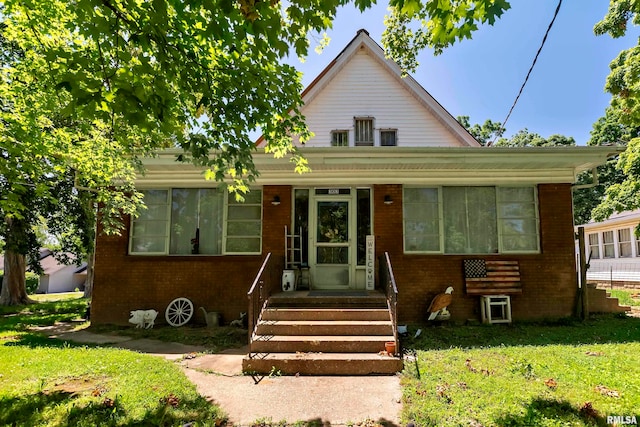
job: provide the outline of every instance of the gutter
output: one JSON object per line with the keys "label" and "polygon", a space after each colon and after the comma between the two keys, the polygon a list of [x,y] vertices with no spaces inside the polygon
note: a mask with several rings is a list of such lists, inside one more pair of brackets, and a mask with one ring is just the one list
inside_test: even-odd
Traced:
{"label": "gutter", "polygon": [[578,190],[583,189],[592,188],[598,185],[599,185],[598,175],[596,166],[590,171],[592,172],[593,182],[588,184],[575,185],[577,184],[572,185],[572,190]]}

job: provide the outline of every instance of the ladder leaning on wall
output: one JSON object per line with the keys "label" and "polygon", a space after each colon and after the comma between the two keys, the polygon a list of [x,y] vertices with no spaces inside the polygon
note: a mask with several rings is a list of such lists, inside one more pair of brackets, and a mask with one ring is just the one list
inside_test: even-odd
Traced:
{"label": "ladder leaning on wall", "polygon": [[310,290],[312,288],[310,270],[309,265],[303,260],[302,243],[303,234],[302,233],[302,227],[300,227],[297,234],[294,233],[290,234],[287,226],[286,225],[284,230],[285,236],[285,270],[294,270],[296,285],[296,289],[306,289]]}
{"label": "ladder leaning on wall", "polygon": [[290,234],[287,226],[284,227],[285,241],[285,269],[297,270],[301,266],[302,260],[302,228],[301,226],[297,234],[294,233]]}

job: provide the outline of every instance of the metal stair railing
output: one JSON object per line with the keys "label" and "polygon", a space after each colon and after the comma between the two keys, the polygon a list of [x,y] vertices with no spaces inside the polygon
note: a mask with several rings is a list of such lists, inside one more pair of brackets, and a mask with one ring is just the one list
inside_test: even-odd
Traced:
{"label": "metal stair railing", "polygon": [[400,352],[397,323],[397,309],[398,291],[390,259],[388,252],[384,252],[384,254],[380,256],[380,260],[379,264],[380,268],[379,276],[381,283],[384,287],[389,311],[392,323],[396,352]]}
{"label": "metal stair railing", "polygon": [[278,273],[280,272],[277,268],[278,263],[274,260],[271,253],[268,253],[265,258],[247,294],[248,298],[248,331],[249,357],[253,353],[252,349],[253,337],[261,316],[262,311],[268,303],[269,298],[275,289],[279,286]]}

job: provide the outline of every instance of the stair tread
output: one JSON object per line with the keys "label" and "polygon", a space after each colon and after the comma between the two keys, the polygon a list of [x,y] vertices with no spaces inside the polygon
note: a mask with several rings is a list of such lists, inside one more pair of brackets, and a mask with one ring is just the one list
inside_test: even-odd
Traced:
{"label": "stair tread", "polygon": [[[252,341],[350,341],[354,342],[361,341],[393,341],[395,338],[391,335],[255,335]],[[263,337],[268,339],[260,339]]]}
{"label": "stair tread", "polygon": [[320,325],[324,326],[329,325],[364,325],[362,326],[371,325],[391,325],[391,320],[261,320],[258,324],[267,325],[280,325],[284,326],[305,325]]}
{"label": "stair tread", "polygon": [[[293,359],[300,360],[310,359],[319,360],[397,360],[401,358],[394,356],[390,356],[384,352],[376,353],[334,353],[312,352],[280,353],[262,353],[258,352],[259,356],[251,359],[256,360],[289,360]],[[245,358],[249,358],[248,354]]]}
{"label": "stair tread", "polygon": [[266,307],[265,311],[305,311],[316,312],[314,311],[323,312],[334,312],[338,310],[341,311],[357,312],[368,311],[387,312],[389,308],[365,307],[356,307],[334,308],[329,308],[297,307]]}

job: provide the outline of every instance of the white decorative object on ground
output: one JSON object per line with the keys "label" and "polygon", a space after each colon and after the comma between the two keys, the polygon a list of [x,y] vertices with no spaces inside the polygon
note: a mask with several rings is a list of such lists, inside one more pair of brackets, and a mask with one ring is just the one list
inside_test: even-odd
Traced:
{"label": "white decorative object on ground", "polygon": [[220,324],[220,314],[217,312],[207,312],[205,308],[204,307],[200,307],[204,315],[207,327],[218,327]]}
{"label": "white decorative object on ground", "polygon": [[491,324],[498,323],[512,323],[511,311],[510,296],[508,295],[488,295],[486,296],[481,296],[481,314],[482,322]]}
{"label": "white decorative object on ground", "polygon": [[194,313],[194,307],[192,302],[188,298],[181,297],[173,300],[167,307],[165,311],[165,318],[168,324],[175,327],[182,326],[189,322]]}
{"label": "white decorative object on ground", "polygon": [[245,312],[241,312],[240,314],[240,318],[238,319],[233,320],[230,324],[230,326],[240,327],[240,328],[244,327],[244,321],[247,315],[247,313]]}
{"label": "white decorative object on ground", "polygon": [[130,312],[130,316],[129,322],[136,325],[136,328],[147,328],[145,329],[153,328],[155,320],[158,314],[158,311],[151,309],[149,310],[135,310]]}

